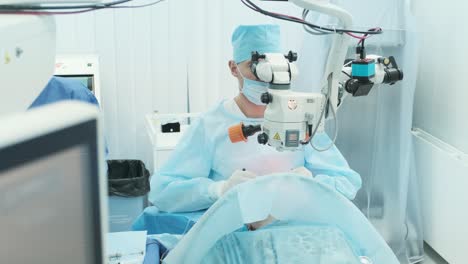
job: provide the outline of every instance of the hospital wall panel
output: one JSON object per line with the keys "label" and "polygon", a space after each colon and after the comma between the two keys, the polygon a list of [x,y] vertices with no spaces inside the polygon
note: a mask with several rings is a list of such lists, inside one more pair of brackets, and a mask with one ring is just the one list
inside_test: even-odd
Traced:
{"label": "hospital wall panel", "polygon": [[416,90],[414,124],[451,145],[455,146],[465,153],[468,153],[468,123],[465,119],[468,115],[468,106],[466,102],[468,97],[468,87],[466,83],[467,72],[465,62],[468,57],[468,50],[466,46],[468,39],[466,32],[466,12],[468,8],[468,2],[461,0],[453,1],[449,4],[437,1],[420,1],[415,2],[415,10],[418,21],[420,42],[425,44],[420,45],[420,53],[418,83],[418,89]]}

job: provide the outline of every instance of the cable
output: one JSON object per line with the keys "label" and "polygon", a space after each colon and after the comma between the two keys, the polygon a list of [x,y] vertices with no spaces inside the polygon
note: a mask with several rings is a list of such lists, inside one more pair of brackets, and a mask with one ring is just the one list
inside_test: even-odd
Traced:
{"label": "cable", "polygon": [[330,100],[331,88],[330,81],[328,81],[328,87],[324,106],[322,109],[319,120],[315,126],[314,130],[310,136],[308,142],[304,142],[307,144],[310,144],[312,148],[320,152],[326,151],[333,147],[336,141],[338,133],[338,122],[336,113],[334,108],[331,109],[334,118],[335,126],[335,133],[332,142],[328,147],[324,149],[320,149],[313,145],[313,138],[317,132],[323,118],[325,111],[327,107],[330,107],[330,103],[329,105]]}
{"label": "cable", "polygon": [[293,22],[309,26],[311,28],[320,30],[332,33],[337,33],[341,34],[344,33],[356,38],[362,39],[363,37],[355,35],[353,34],[363,34],[372,35],[381,34],[383,30],[367,31],[352,30],[342,29],[330,28],[316,25],[308,22],[303,19],[282,14],[274,13],[263,9],[259,7],[253,3],[249,0],[241,0],[242,3],[248,7],[256,12],[272,17],[279,19]]}
{"label": "cable", "polygon": [[[360,42],[359,40],[358,45],[362,43],[362,47],[364,47],[364,42],[369,36],[370,35],[366,34],[362,37],[361,36]],[[380,31],[381,33],[382,29],[380,27],[376,27],[378,28],[373,28],[368,30],[373,32],[376,31]]]}
{"label": "cable", "polygon": [[352,76],[351,75],[344,71],[341,72],[350,78],[352,78]]}
{"label": "cable", "polygon": [[[313,28],[312,28],[307,25],[303,24],[303,29],[310,34],[315,35],[329,35],[334,33],[328,32],[327,32]],[[310,10],[304,9],[302,13],[302,18],[305,22],[306,21],[309,11]]]}
{"label": "cable", "polygon": [[313,130],[311,135],[309,137],[308,141],[303,142],[306,144],[310,144],[313,148],[312,140],[316,133],[320,125],[321,121],[323,118],[324,114],[329,102],[331,91],[330,83],[328,81],[328,90],[327,92],[325,101],[324,106],[321,111],[321,113],[318,121]]}
{"label": "cable", "polygon": [[315,146],[314,145],[312,139],[310,143],[310,144],[316,151],[323,152],[328,150],[332,148],[335,144],[338,134],[339,127],[338,126],[338,119],[336,113],[336,112],[333,106],[331,106],[331,111],[333,115],[335,128],[334,135],[333,139],[330,145],[323,149],[320,149]]}
{"label": "cable", "polygon": [[320,36],[325,35],[329,35],[333,33],[319,32],[319,31],[308,28],[306,25],[303,25],[304,30],[308,33],[314,35]]}
{"label": "cable", "polygon": [[[303,9],[302,15],[302,19],[305,21],[307,21],[307,17],[309,14],[310,10],[307,9]],[[318,32],[326,33],[328,34],[332,34],[332,32],[328,32],[314,28],[310,28],[308,25],[304,25],[304,26],[314,30]]]}
{"label": "cable", "polygon": [[76,11],[56,12],[36,11],[7,11],[5,12],[0,10],[0,14],[7,14],[26,15],[60,15],[79,14],[84,13],[97,10],[98,9],[88,9]]}
{"label": "cable", "polygon": [[133,1],[134,0],[118,0],[107,3],[94,4],[90,5],[89,4],[85,5],[26,5],[22,4],[16,5],[0,5],[0,10],[4,11],[11,10],[15,11],[28,10],[56,10],[79,9],[92,9],[96,8],[97,9],[104,8]]}
{"label": "cable", "polygon": [[[79,14],[98,10],[103,9],[124,9],[141,8],[155,5],[166,0],[160,0],[154,1],[150,3],[141,5],[135,5],[131,6],[127,5],[122,6],[122,4],[130,2],[135,0],[120,0],[107,3],[103,4],[87,5],[77,5],[73,6],[69,5],[63,6],[50,6],[46,5],[44,6],[12,5],[0,5],[0,14],[7,14],[30,15],[60,15]],[[74,11],[45,11],[48,10],[70,10],[75,9]]]}
{"label": "cable", "polygon": [[129,9],[136,8],[141,8],[155,5],[161,2],[162,2],[166,0],[158,0],[147,4],[132,6],[116,6],[108,7],[114,9],[125,8]]}

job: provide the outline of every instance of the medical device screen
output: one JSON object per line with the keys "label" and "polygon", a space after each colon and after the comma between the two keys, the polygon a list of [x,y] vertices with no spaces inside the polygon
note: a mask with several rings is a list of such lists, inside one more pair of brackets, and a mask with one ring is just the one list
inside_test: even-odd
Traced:
{"label": "medical device screen", "polygon": [[100,226],[99,189],[96,147],[96,121],[90,121],[32,139],[0,150],[0,263],[18,264],[23,263],[100,263],[102,253],[100,247],[101,233]]}
{"label": "medical device screen", "polygon": [[57,76],[67,78],[74,79],[80,82],[85,86],[92,92],[95,93],[94,78],[94,76],[92,75],[55,75]]}

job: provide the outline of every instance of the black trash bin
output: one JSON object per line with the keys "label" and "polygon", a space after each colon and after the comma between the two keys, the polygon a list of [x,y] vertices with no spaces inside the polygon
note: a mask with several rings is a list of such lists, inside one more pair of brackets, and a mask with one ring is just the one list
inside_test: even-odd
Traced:
{"label": "black trash bin", "polygon": [[114,232],[129,231],[133,222],[145,208],[147,203],[147,199],[146,196],[150,189],[149,179],[150,175],[143,161],[138,160],[107,160],[108,170],[107,174],[108,178],[109,206],[109,222],[110,232]]}

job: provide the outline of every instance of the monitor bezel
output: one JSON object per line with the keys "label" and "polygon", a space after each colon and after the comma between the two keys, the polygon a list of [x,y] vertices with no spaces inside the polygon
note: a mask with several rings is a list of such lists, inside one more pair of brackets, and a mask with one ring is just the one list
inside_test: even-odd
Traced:
{"label": "monitor bezel", "polygon": [[97,138],[98,124],[96,119],[92,119],[36,137],[24,140],[2,148],[0,148],[0,172],[7,171],[30,163],[51,155],[53,155],[65,150],[80,146],[84,146],[88,149],[89,155],[87,155],[90,167],[91,187],[90,193],[91,197],[91,204],[93,216],[93,240],[95,254],[93,257],[95,263],[101,263],[104,258],[103,239],[103,233],[101,220],[104,216],[100,206],[101,186],[99,175],[98,144]]}

